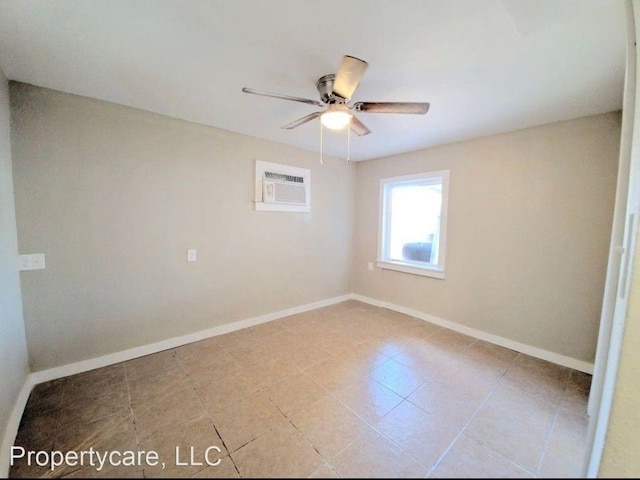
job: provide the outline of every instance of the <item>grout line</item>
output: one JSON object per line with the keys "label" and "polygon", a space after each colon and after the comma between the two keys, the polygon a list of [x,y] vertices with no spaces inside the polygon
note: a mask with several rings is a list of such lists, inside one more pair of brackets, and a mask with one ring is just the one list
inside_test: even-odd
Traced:
{"label": "grout line", "polygon": [[[129,375],[127,371],[127,367],[126,362],[123,362],[123,366],[125,373],[125,381],[127,389],[127,394],[131,419],[134,429],[134,434],[136,442],[138,449],[142,448],[138,431],[138,427],[137,425],[132,403],[131,394]],[[143,467],[141,468],[144,479],[146,477],[145,468]]]}
{"label": "grout line", "polygon": [[[240,477],[242,477],[229,449],[226,444],[215,423],[215,421],[210,411],[206,407],[192,377],[188,373],[180,357],[177,353],[176,349],[174,349],[174,354],[177,361],[192,387],[206,415],[209,419],[214,430],[222,443],[222,445],[227,452],[227,456],[231,461],[234,468]],[[201,470],[202,471],[208,467],[206,467]]]}
{"label": "grout line", "polygon": [[558,417],[559,417],[560,407],[557,407],[554,416],[552,423],[546,438],[544,448],[535,470],[536,477],[539,472],[542,466],[548,451],[551,441],[551,437],[557,423]]}
{"label": "grout line", "polygon": [[[55,429],[56,434],[52,442],[52,449],[55,449],[56,445],[56,441],[60,430],[60,423],[66,395],[68,386],[68,380],[64,380],[64,386],[62,390],[62,396],[59,407],[56,414]],[[27,404],[28,407],[28,401]],[[33,393],[33,388],[32,391]],[[23,414],[24,416],[24,411]]]}
{"label": "grout line", "polygon": [[477,408],[468,420],[462,427],[458,433],[449,445],[432,466],[429,471],[430,475],[438,467],[441,462],[452,448],[453,446],[464,433],[466,429],[472,422],[481,410],[487,403],[494,393],[501,381],[496,381],[491,389]]}

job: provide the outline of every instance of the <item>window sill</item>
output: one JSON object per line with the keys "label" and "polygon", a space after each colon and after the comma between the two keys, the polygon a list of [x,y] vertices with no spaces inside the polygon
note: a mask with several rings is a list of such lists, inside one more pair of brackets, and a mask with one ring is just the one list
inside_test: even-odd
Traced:
{"label": "window sill", "polygon": [[412,265],[404,263],[388,261],[378,260],[376,265],[380,268],[398,271],[400,272],[429,277],[440,279],[445,279],[445,274],[444,270],[433,268]]}

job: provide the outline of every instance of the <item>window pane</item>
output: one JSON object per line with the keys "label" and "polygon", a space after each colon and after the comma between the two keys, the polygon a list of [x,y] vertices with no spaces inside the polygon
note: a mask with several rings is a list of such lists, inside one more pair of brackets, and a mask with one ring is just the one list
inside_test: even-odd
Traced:
{"label": "window pane", "polygon": [[438,248],[440,219],[442,200],[442,183],[424,183],[392,186],[390,190],[389,235],[389,259],[398,261],[407,260],[434,264],[438,264]]}

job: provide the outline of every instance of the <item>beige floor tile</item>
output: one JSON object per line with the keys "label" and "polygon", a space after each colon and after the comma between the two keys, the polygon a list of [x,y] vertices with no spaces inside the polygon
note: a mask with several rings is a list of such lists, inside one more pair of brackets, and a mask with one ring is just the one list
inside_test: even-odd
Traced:
{"label": "beige floor tile", "polygon": [[9,478],[47,478],[52,476],[50,469],[51,468],[39,466],[33,462],[29,463],[26,456],[14,461],[14,464],[10,467]]}
{"label": "beige floor tile", "polygon": [[587,393],[590,389],[592,381],[592,375],[574,370],[571,373],[569,380],[569,385],[573,385]]}
{"label": "beige floor tile", "polygon": [[69,393],[65,395],[63,407],[60,411],[59,420],[61,424],[76,423],[88,423],[113,414],[120,411],[129,409],[129,395],[126,383],[117,383],[108,385],[98,390],[94,390],[90,395],[88,392],[76,395]]}
{"label": "beige floor tile", "polygon": [[286,422],[286,418],[269,399],[263,392],[257,392],[243,399],[220,410],[214,414],[214,422],[222,438],[230,452],[233,452],[242,446],[255,439],[280,423]]}
{"label": "beige floor tile", "polygon": [[190,477],[207,467],[207,460],[213,463],[227,455],[225,447],[217,433],[212,422],[208,417],[204,417],[184,423],[158,433],[141,441],[141,449],[145,451],[156,451],[164,465],[144,466],[144,474],[146,478],[159,477]]}
{"label": "beige floor tile", "polygon": [[222,349],[218,350],[211,350],[201,353],[190,355],[179,359],[185,374],[195,383],[211,381],[230,372],[235,371],[240,369],[240,364],[226,351]]}
{"label": "beige floor tile", "polygon": [[385,438],[371,429],[366,432],[344,450],[329,461],[332,467],[339,476],[351,478],[357,477],[374,478],[409,478],[424,477],[428,470],[421,464],[413,460]]}
{"label": "beige floor tile", "polygon": [[142,467],[134,466],[111,466],[107,462],[102,469],[98,470],[99,467],[88,466],[65,475],[61,478],[144,478]]}
{"label": "beige floor tile", "polygon": [[361,343],[353,346],[346,355],[346,357],[354,358],[359,362],[365,362],[369,365],[375,368],[393,357],[395,354],[390,353],[385,343],[377,340],[374,340]]}
{"label": "beige floor tile", "polygon": [[[55,470],[55,474],[64,478],[70,477],[80,477],[82,472],[91,478],[113,478],[121,474],[126,478],[140,478],[142,475],[142,469],[137,467],[112,466],[108,460],[101,468],[99,463],[82,468],[82,464],[73,466],[64,465]],[[138,452],[138,445],[135,436],[121,433],[113,436],[99,443],[97,448],[93,450],[103,455],[108,454],[113,451],[124,452]],[[85,450],[90,449],[87,446]]]}
{"label": "beige floor tile", "polygon": [[195,388],[199,397],[207,411],[213,414],[226,406],[234,403],[259,390],[260,386],[255,384],[252,379],[245,376],[242,370],[238,370],[208,382],[204,382],[196,384]]}
{"label": "beige floor tile", "polygon": [[560,406],[565,409],[577,414],[586,415],[587,413],[588,402],[592,376],[583,372],[573,371],[570,376],[568,384],[563,394]]}
{"label": "beige floor tile", "polygon": [[36,415],[40,414],[45,415],[62,409],[63,395],[66,386],[66,379],[60,379],[41,383],[35,386],[31,392],[26,406],[24,411]]}
{"label": "beige floor tile", "polygon": [[338,399],[344,403],[361,417],[370,423],[374,424],[395,407],[403,401],[403,398],[391,391],[374,380],[370,378],[365,378],[350,386],[335,391],[334,394]]}
{"label": "beige floor tile", "polygon": [[442,328],[431,323],[411,317],[405,319],[402,319],[392,331],[394,335],[402,336],[403,338],[420,339],[425,339],[442,330]]}
{"label": "beige floor tile", "polygon": [[574,413],[582,415],[586,415],[588,406],[589,394],[588,392],[581,389],[575,385],[569,384],[564,391],[560,404],[561,408],[565,409]]}
{"label": "beige floor tile", "polygon": [[329,359],[332,355],[328,352],[317,346],[312,344],[296,344],[282,349],[283,359],[291,365],[296,367],[300,370],[304,370],[325,360]]}
{"label": "beige floor tile", "polygon": [[61,424],[56,433],[54,449],[63,451],[76,450],[88,450],[91,446],[95,449],[103,448],[103,445],[110,443],[112,439],[116,438],[118,442],[123,442],[127,448],[137,443],[134,424],[130,412],[127,410],[101,419],[94,422],[81,424],[73,422],[69,422],[65,424]]}
{"label": "beige floor tile", "polygon": [[532,478],[534,475],[508,460],[465,436],[461,435],[434,470],[434,474],[439,478]]}
{"label": "beige floor tile", "polygon": [[276,322],[288,329],[292,327],[313,321],[318,318],[318,310],[312,310],[314,311],[305,312],[298,314],[293,315],[282,318],[275,321]]}
{"label": "beige floor tile", "polygon": [[328,392],[310,379],[308,376],[302,373],[300,373],[285,378],[273,384],[265,389],[266,394],[279,409],[280,411],[288,417],[320,400],[326,396]]}
{"label": "beige floor tile", "polygon": [[460,428],[464,426],[484,401],[490,391],[488,387],[480,388],[474,383],[460,384],[453,382],[445,384],[435,380],[429,380],[407,398],[412,403],[431,415],[436,415],[447,419],[450,424]]}
{"label": "beige floor tile", "polygon": [[262,338],[270,336],[279,333],[281,333],[287,329],[285,325],[279,322],[275,321],[270,321],[250,327],[254,334],[258,337]]}
{"label": "beige floor tile", "polygon": [[353,412],[332,396],[328,396],[293,416],[291,420],[294,426],[300,430],[305,437],[318,451],[324,458],[328,459],[343,449],[365,431],[367,427],[366,423]]}
{"label": "beige floor tile", "polygon": [[543,373],[547,375],[568,380],[571,375],[571,371],[569,368],[559,365],[534,357],[520,353],[517,358],[514,365],[516,367],[524,370],[541,374]]}
{"label": "beige floor tile", "polygon": [[67,398],[71,396],[93,395],[105,388],[118,384],[122,384],[126,383],[126,375],[124,362],[114,365],[97,369],[71,376],[66,378],[66,384],[64,394]]}
{"label": "beige floor tile", "polygon": [[452,359],[448,366],[444,368],[429,380],[447,385],[459,391],[469,395],[484,397],[500,384],[502,377],[495,374],[497,373],[490,369],[483,369],[474,364],[470,364],[468,359]]}
{"label": "beige floor tile", "polygon": [[331,469],[330,465],[325,462],[325,463],[310,474],[307,478],[339,478],[335,472]]}
{"label": "beige floor tile", "polygon": [[267,358],[250,365],[238,371],[238,375],[245,377],[247,382],[259,388],[266,387],[286,377],[299,373],[299,370],[285,359],[279,358]]}
{"label": "beige floor tile", "polygon": [[568,373],[559,377],[555,375],[549,375],[543,371],[528,370],[515,366],[508,370],[505,375],[501,379],[501,383],[513,388],[517,389],[529,396],[557,405],[561,403],[567,384]]}
{"label": "beige floor tile", "polygon": [[459,360],[462,365],[471,371],[477,376],[496,378],[502,377],[506,372],[515,362],[518,352],[479,340],[459,353]]}
{"label": "beige floor tile", "polygon": [[146,403],[137,404],[132,407],[137,432],[140,439],[146,438],[177,425],[202,417],[206,416],[206,412],[200,400],[192,386],[184,389],[166,393],[148,400]]}
{"label": "beige floor tile", "polygon": [[249,340],[258,340],[258,338],[254,331],[248,328],[238,330],[225,334],[214,337],[216,341],[219,345],[225,349],[231,348],[241,342]]}
{"label": "beige floor tile", "polygon": [[558,407],[543,401],[524,395],[518,391],[506,388],[501,388],[494,391],[476,414],[469,425],[465,430],[465,434],[479,443],[531,471],[535,471],[542,456],[547,438],[551,428],[554,417]]}
{"label": "beige floor tile", "polygon": [[308,476],[324,463],[320,456],[305,440],[302,436],[290,423],[286,422],[262,436],[244,446],[232,454],[235,463],[243,478],[253,478],[257,477],[268,478],[299,478]]}
{"label": "beige floor tile", "polygon": [[393,360],[408,367],[422,371],[430,378],[443,374],[450,375],[458,359],[455,354],[447,352],[428,344],[423,341],[418,342],[412,342],[405,347],[400,353],[393,357]]}
{"label": "beige floor tile", "polygon": [[54,447],[53,446],[57,430],[59,416],[57,411],[45,411],[45,412],[34,410],[29,411],[25,411],[22,418],[21,423],[14,442],[15,445],[34,450],[42,450],[47,451]]}
{"label": "beige floor tile", "polygon": [[198,357],[203,356],[209,356],[224,351],[224,350],[217,341],[217,337],[212,337],[207,339],[187,344],[175,349],[176,355],[180,360],[183,360],[194,356]]}
{"label": "beige floor tile", "polygon": [[344,357],[333,357],[307,368],[304,372],[315,382],[329,391],[333,391],[352,384],[362,378],[361,374],[357,370],[350,368],[350,364],[345,362]]}
{"label": "beige floor tile", "polygon": [[538,475],[547,478],[575,478],[584,476],[584,454],[586,446],[588,419],[585,415],[580,415],[560,409],[551,433],[546,451],[542,460]]}
{"label": "beige floor tile", "polygon": [[301,335],[303,335],[312,340],[326,333],[326,329],[323,321],[319,320],[320,316],[318,318],[312,321],[303,323],[288,327],[291,332]]}
{"label": "beige floor tile", "polygon": [[255,340],[247,340],[239,342],[235,345],[227,350],[232,360],[241,366],[247,366],[260,361],[267,357],[272,357],[272,350],[271,346],[265,343],[260,339]]}
{"label": "beige floor tile", "polygon": [[241,478],[230,456],[223,457],[218,465],[209,466],[192,476],[192,478]]}
{"label": "beige floor tile", "polygon": [[429,344],[436,346],[441,349],[445,349],[450,352],[457,352],[471,346],[478,339],[444,328],[443,328],[429,336],[427,340]]}
{"label": "beige floor tile", "polygon": [[394,334],[389,334],[383,338],[369,341],[368,343],[374,346],[381,355],[390,358],[394,357],[405,349],[409,341],[405,337]]}
{"label": "beige floor tile", "polygon": [[149,355],[125,362],[128,381],[131,381],[147,375],[153,374],[165,369],[180,367],[176,357],[175,351],[172,349]]}
{"label": "beige floor tile", "polygon": [[145,404],[157,397],[161,397],[172,392],[185,389],[191,387],[192,383],[183,369],[179,366],[167,369],[142,377],[129,381],[129,393],[132,405],[137,406],[140,404]]}
{"label": "beige floor tile", "polygon": [[[333,355],[337,355],[350,352],[354,345],[354,340],[346,335],[339,333],[326,333],[321,335],[316,336],[312,342],[312,344]],[[355,343],[361,343],[356,341],[355,341]]]}
{"label": "beige floor tile", "polygon": [[407,397],[427,380],[431,374],[428,370],[418,365],[410,367],[391,359],[375,369],[371,375],[377,381],[402,397]]}
{"label": "beige floor tile", "polygon": [[354,342],[358,343],[365,342],[372,342],[381,341],[385,340],[387,334],[383,331],[374,327],[361,327],[351,326],[344,329],[340,333],[345,336],[349,338]]}
{"label": "beige floor tile", "polygon": [[438,414],[430,414],[415,406],[406,400],[376,424],[376,429],[392,441],[424,466],[430,468],[442,455],[460,431],[460,426],[450,422],[448,418]]}
{"label": "beige floor tile", "polygon": [[262,343],[268,346],[272,349],[283,351],[288,351],[290,348],[295,347],[307,346],[312,342],[312,338],[302,334],[286,329],[280,332],[261,339]]}

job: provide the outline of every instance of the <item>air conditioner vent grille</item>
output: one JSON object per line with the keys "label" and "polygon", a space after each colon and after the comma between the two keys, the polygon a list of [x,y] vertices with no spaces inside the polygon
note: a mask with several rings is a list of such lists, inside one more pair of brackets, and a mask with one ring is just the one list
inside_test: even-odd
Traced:
{"label": "air conditioner vent grille", "polygon": [[284,174],[266,171],[264,172],[265,178],[272,180],[288,181],[289,182],[304,183],[303,177]]}

